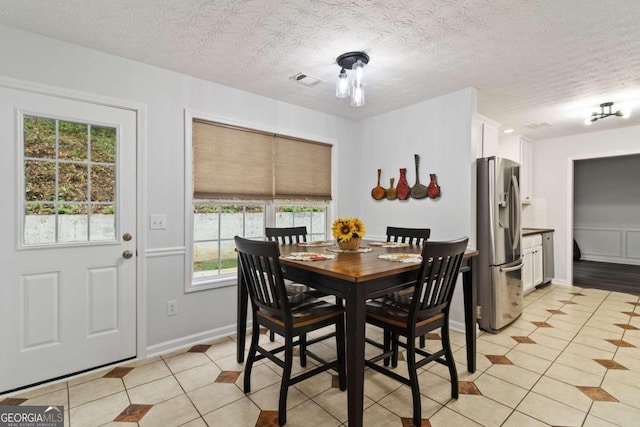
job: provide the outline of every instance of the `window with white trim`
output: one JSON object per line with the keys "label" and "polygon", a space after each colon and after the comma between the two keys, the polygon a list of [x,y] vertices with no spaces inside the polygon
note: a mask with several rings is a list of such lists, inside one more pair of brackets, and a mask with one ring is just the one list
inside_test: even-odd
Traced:
{"label": "window with white trim", "polygon": [[236,284],[237,262],[234,240],[235,235],[258,240],[265,239],[265,227],[282,227],[307,226],[308,240],[326,240],[328,231],[328,214],[331,195],[331,145],[193,119],[191,144],[192,168],[191,231],[193,244],[189,256],[192,266],[191,279],[185,289],[189,291]]}

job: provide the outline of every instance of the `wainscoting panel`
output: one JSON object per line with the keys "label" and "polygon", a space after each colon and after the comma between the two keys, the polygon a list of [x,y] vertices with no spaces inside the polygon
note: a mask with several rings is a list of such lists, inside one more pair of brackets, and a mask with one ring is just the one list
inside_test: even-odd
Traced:
{"label": "wainscoting panel", "polygon": [[627,264],[640,265],[640,228],[636,226],[598,226],[580,225],[574,227],[574,237],[580,249],[583,260]]}

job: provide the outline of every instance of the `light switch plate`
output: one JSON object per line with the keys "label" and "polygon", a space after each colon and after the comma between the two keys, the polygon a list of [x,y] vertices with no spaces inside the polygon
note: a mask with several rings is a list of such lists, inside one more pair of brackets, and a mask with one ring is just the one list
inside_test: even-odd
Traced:
{"label": "light switch plate", "polygon": [[166,215],[158,214],[152,214],[154,215],[150,215],[149,226],[150,229],[155,230],[166,229]]}

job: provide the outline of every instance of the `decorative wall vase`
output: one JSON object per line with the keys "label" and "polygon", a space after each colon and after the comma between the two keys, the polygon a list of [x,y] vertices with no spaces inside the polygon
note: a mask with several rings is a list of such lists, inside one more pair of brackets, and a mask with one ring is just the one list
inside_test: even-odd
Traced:
{"label": "decorative wall vase", "polygon": [[396,190],[397,198],[400,200],[407,200],[409,197],[410,189],[406,177],[406,168],[399,168],[400,176]]}
{"label": "decorative wall vase", "polygon": [[411,188],[410,193],[411,197],[417,199],[422,199],[427,197],[428,190],[427,186],[420,184],[419,177],[419,165],[420,157],[417,153],[414,156],[415,161],[416,175],[416,181],[415,185]]}
{"label": "decorative wall vase", "polygon": [[378,169],[377,172],[378,177],[377,180],[377,186],[373,188],[371,192],[371,196],[376,200],[380,200],[384,198],[385,196],[385,189],[381,186],[380,185],[381,169]]}
{"label": "decorative wall vase", "polygon": [[430,183],[428,187],[427,194],[428,192],[428,197],[434,199],[440,197],[440,187],[437,183],[436,176],[436,174],[430,174]]}
{"label": "decorative wall vase", "polygon": [[395,178],[390,178],[390,186],[385,192],[386,199],[391,200],[395,200],[397,197],[396,189],[394,187]]}

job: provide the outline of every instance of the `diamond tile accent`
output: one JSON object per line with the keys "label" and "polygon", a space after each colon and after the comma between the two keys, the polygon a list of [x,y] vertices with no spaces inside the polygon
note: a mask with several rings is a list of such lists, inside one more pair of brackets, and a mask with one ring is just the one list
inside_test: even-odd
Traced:
{"label": "diamond tile accent", "polygon": [[460,381],[458,382],[459,394],[474,395],[482,395],[482,394],[475,384],[472,382],[464,381]]}
{"label": "diamond tile accent", "polygon": [[629,369],[614,360],[602,359],[592,359],[596,362],[608,369],[628,370]]}
{"label": "diamond tile accent", "polygon": [[129,367],[116,367],[103,376],[103,378],[122,378],[135,368]]}
{"label": "diamond tile accent", "polygon": [[635,317],[640,316],[640,313],[630,312],[622,312],[622,313],[632,317]]}
{"label": "diamond tile accent", "polygon": [[599,401],[618,402],[618,400],[603,389],[599,387],[593,387],[577,386],[577,388],[590,398],[595,401]]}
{"label": "diamond tile accent", "polygon": [[614,345],[618,347],[633,347],[635,348],[636,346],[626,341],[622,340],[610,339],[606,339],[606,341],[607,341]]}
{"label": "diamond tile accent", "polygon": [[531,344],[536,344],[536,342],[530,338],[525,336],[512,336],[513,339],[519,343],[526,344],[524,343]]}
{"label": "diamond tile accent", "polygon": [[278,418],[278,411],[268,411],[262,410],[256,422],[255,427],[273,427],[279,425]]}
{"label": "diamond tile accent", "polygon": [[538,327],[543,328],[553,328],[553,326],[545,322],[536,321],[532,321],[531,323]]}
{"label": "diamond tile accent", "polygon": [[566,315],[566,313],[560,310],[550,309],[545,310],[552,314],[557,315]]}
{"label": "diamond tile accent", "polygon": [[141,420],[144,416],[154,405],[138,404],[131,404],[120,413],[113,421],[116,422],[137,422]]}
{"label": "diamond tile accent", "polygon": [[427,340],[440,340],[441,338],[440,334],[436,333],[428,333],[424,335]]}
{"label": "diamond tile accent", "polygon": [[400,351],[398,354],[398,361],[404,361],[406,360],[404,354],[405,354],[404,351]]}
{"label": "diamond tile accent", "polygon": [[331,386],[333,388],[339,388],[339,376],[337,375],[332,375]]}
{"label": "diamond tile accent", "polygon": [[577,303],[570,300],[560,300],[558,301],[564,304],[568,305],[575,304],[573,305],[577,304]]}
{"label": "diamond tile accent", "polygon": [[269,331],[268,329],[264,328],[260,327],[262,328],[259,328],[259,331],[260,335],[264,335],[268,333]]}
{"label": "diamond tile accent", "polygon": [[[412,427],[414,426],[413,421],[411,418],[401,418],[402,426],[403,427]],[[431,425],[430,421],[426,419],[422,419],[421,421],[421,425],[418,427],[431,427]]]}
{"label": "diamond tile accent", "polygon": [[241,373],[240,371],[222,371],[218,376],[215,381],[217,383],[233,383],[237,380]]}
{"label": "diamond tile accent", "polygon": [[626,303],[632,305],[636,306],[640,306],[640,302],[628,302]]}
{"label": "diamond tile accent", "polygon": [[500,355],[486,355],[486,356],[492,364],[513,365],[513,364],[506,356]]}
{"label": "diamond tile accent", "polygon": [[299,357],[300,355],[300,350],[297,346],[296,348],[294,348],[292,353],[294,357]]}
{"label": "diamond tile accent", "polygon": [[29,399],[19,398],[7,398],[5,399],[0,401],[0,406],[17,406],[23,403]]}
{"label": "diamond tile accent", "polygon": [[201,353],[205,353],[211,346],[212,345],[207,345],[201,344],[203,345],[196,345],[192,347],[188,350],[188,352]]}
{"label": "diamond tile accent", "polygon": [[582,292],[570,292],[569,294],[576,296],[585,296],[587,295],[580,293]]}
{"label": "diamond tile accent", "polygon": [[628,330],[637,330],[640,329],[632,325],[628,324],[614,324],[617,326],[623,329]]}

